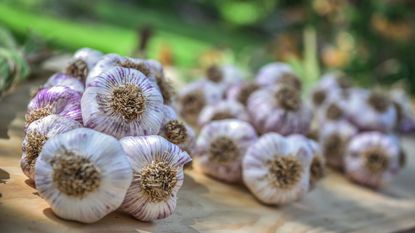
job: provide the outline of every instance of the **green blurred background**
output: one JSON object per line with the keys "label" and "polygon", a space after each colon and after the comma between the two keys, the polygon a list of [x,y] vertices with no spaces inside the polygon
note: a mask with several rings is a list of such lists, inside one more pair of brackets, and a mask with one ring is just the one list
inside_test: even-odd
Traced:
{"label": "green blurred background", "polygon": [[[308,1],[270,0],[249,1],[231,0],[144,1],[122,0],[91,1],[79,0],[70,1],[36,0],[1,0],[0,5],[0,27],[11,32],[17,43],[23,57],[38,57],[46,51],[72,52],[81,47],[91,47],[107,52],[113,52],[131,56],[136,54],[142,33],[150,30],[151,34],[146,50],[149,57],[161,60],[163,64],[182,70],[206,67],[215,62],[234,63],[254,72],[262,65],[271,61],[281,61],[291,63],[302,78],[309,84],[315,81],[326,71],[337,69],[345,71],[355,81],[365,86],[388,85],[398,82],[403,83],[411,92],[415,94],[415,13],[415,1],[409,0],[312,0]],[[0,37],[0,47],[11,47],[2,42]],[[32,62],[29,58],[29,67]]]}

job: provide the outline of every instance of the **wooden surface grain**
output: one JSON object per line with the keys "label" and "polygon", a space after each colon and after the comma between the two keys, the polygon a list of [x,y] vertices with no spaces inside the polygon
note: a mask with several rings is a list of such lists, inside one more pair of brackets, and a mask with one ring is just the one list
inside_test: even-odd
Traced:
{"label": "wooden surface grain", "polygon": [[213,232],[217,233],[256,232],[383,232],[403,231],[415,228],[415,139],[403,138],[403,144],[409,155],[408,165],[390,186],[376,192],[353,184],[336,172],[330,172],[318,187],[298,202],[284,206],[266,206],[261,204],[241,185],[228,185],[200,174],[193,170],[187,170],[184,185],[179,194],[177,208],[174,214],[168,218],[150,223],[139,222],[121,212],[115,212],[94,224],[83,224],[63,220],[55,216],[45,201],[40,198],[36,191],[20,170],[19,163],[21,152],[20,146],[23,134],[23,118],[31,87],[38,85],[45,80],[38,80],[19,87],[16,91],[2,99],[0,105],[0,232],[111,232]]}

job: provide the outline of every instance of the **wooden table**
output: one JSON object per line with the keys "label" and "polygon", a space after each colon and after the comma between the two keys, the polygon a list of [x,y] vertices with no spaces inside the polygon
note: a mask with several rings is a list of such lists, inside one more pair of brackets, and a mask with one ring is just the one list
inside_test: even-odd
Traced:
{"label": "wooden table", "polygon": [[242,186],[227,185],[200,174],[193,170],[187,170],[184,185],[180,192],[176,211],[170,218],[150,223],[138,222],[124,213],[115,212],[96,223],[87,225],[59,219],[39,196],[20,170],[19,163],[21,152],[20,146],[23,134],[23,119],[31,88],[45,81],[37,80],[23,85],[1,100],[0,107],[0,232],[54,232],[180,232],[250,232],[386,232],[415,230],[415,140],[403,137],[403,144],[409,155],[408,165],[390,186],[377,192],[352,184],[338,173],[330,172],[317,188],[300,201],[286,206],[276,207],[262,205]]}

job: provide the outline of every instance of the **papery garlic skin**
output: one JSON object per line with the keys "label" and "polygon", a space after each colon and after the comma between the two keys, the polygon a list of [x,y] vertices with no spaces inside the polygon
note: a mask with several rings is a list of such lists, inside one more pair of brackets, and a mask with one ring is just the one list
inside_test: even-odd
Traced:
{"label": "papery garlic skin", "polygon": [[238,120],[222,120],[210,122],[203,127],[197,139],[194,155],[194,167],[206,174],[217,179],[232,183],[241,181],[241,161],[246,151],[257,139],[256,133],[253,127],[246,122]]}
{"label": "papery garlic skin", "polygon": [[78,79],[66,74],[62,73],[56,73],[49,78],[43,86],[43,88],[50,88],[54,86],[64,86],[80,93],[83,93],[85,88],[82,82]]}
{"label": "papery garlic skin", "polygon": [[200,126],[202,126],[210,122],[210,121],[228,119],[236,119],[249,122],[249,116],[246,111],[243,105],[238,102],[226,100],[225,101],[221,101],[217,103],[205,106],[202,110],[199,116],[198,122]]}
{"label": "papery garlic skin", "polygon": [[393,89],[389,94],[391,95],[389,95],[395,106],[397,113],[397,122],[396,129],[401,133],[410,133],[415,132],[415,117],[412,105],[412,103],[409,96],[406,94],[404,90],[400,89]]}
{"label": "papery garlic skin", "polygon": [[377,91],[356,90],[351,93],[350,99],[348,102],[348,119],[362,131],[374,131],[389,132],[393,130],[396,124],[397,120],[397,115],[396,110],[392,102],[386,94],[381,93]]}
{"label": "papery garlic skin", "polygon": [[190,156],[179,148],[162,137],[154,135],[153,136],[135,137],[125,137],[120,140],[124,150],[127,154],[131,164],[133,172],[133,179],[122,204],[121,209],[127,212],[137,219],[143,221],[150,221],[165,218],[171,215],[176,207],[177,194],[183,183],[184,175],[182,166],[191,161]]}
{"label": "papery garlic skin", "polygon": [[340,99],[348,99],[349,90],[352,86],[350,82],[344,74],[340,72],[332,72],[324,75],[322,77],[312,90],[311,95],[310,102],[314,109],[317,109],[322,106],[322,104],[329,100],[330,102],[333,98]]}
{"label": "papery garlic skin", "polygon": [[106,54],[99,60],[93,68],[88,74],[86,81],[86,87],[88,87],[93,80],[99,75],[104,72],[114,67],[119,63],[126,61],[126,58],[116,54]]}
{"label": "papery garlic skin", "polygon": [[247,102],[252,93],[261,88],[255,81],[250,80],[248,81],[244,80],[230,86],[227,91],[226,94],[226,98],[227,100],[236,101],[240,103],[245,106],[247,105]]}
{"label": "papery garlic skin", "polygon": [[81,48],[76,51],[73,56],[74,59],[81,59],[87,63],[88,67],[88,68],[90,71],[103,56],[103,53],[97,50],[90,48]]}
{"label": "papery garlic skin", "polygon": [[133,69],[128,69],[119,67],[115,67],[103,73],[96,78],[85,91],[81,101],[82,109],[82,114],[85,126],[113,136],[117,138],[121,138],[127,136],[150,135],[159,133],[163,117],[163,102],[161,94],[155,83],[151,82],[140,72]]}
{"label": "papery garlic skin", "polygon": [[346,175],[356,182],[373,188],[378,188],[390,182],[393,178],[401,169],[400,159],[401,154],[401,150],[398,138],[392,135],[383,134],[379,132],[366,132],[358,135],[352,138],[348,147],[344,162]]}
{"label": "papery garlic skin", "polygon": [[324,102],[320,105],[318,109],[315,109],[315,115],[317,119],[317,121],[319,125],[323,125],[329,121],[340,121],[347,120],[348,118],[348,107],[349,99],[341,93],[339,92],[332,91],[332,92]]}
{"label": "papery garlic skin", "polygon": [[251,146],[246,153],[242,163],[243,173],[243,180],[245,184],[254,195],[262,202],[266,204],[285,204],[299,199],[308,192],[310,183],[310,168],[312,160],[312,155],[308,146],[294,137],[284,137],[275,133],[267,133],[259,138],[258,141]]}
{"label": "papery garlic skin", "polygon": [[215,65],[208,68],[207,70],[206,79],[218,85],[218,88],[221,88],[222,90],[226,90],[229,86],[235,83],[240,82],[243,78],[243,72],[237,67],[233,65],[228,64],[224,65],[218,66]]}
{"label": "papery garlic skin", "polygon": [[163,110],[164,116],[161,129],[159,134],[165,138],[172,143],[178,145],[181,149],[185,151],[191,156],[195,146],[196,136],[194,130],[187,124],[179,119],[174,109],[170,106],[165,105]]}
{"label": "papery garlic skin", "polygon": [[121,204],[132,179],[132,173],[130,164],[127,157],[120,144],[115,138],[86,128],[80,128],[56,136],[47,141],[36,163],[35,176],[36,187],[41,197],[47,201],[55,214],[62,218],[87,223],[95,222],[99,220],[109,213],[117,209]]}
{"label": "papery garlic skin", "polygon": [[25,175],[32,180],[34,180],[35,170],[35,163],[42,149],[44,144],[48,139],[76,128],[81,128],[82,126],[79,122],[57,115],[49,115],[30,124],[26,130],[26,133],[22,143],[22,152],[23,152],[20,164],[22,170]]}
{"label": "papery garlic skin", "polygon": [[346,152],[348,144],[351,138],[358,133],[358,129],[353,125],[348,122],[343,120],[344,121],[330,121],[326,123],[320,127],[319,137],[319,141],[321,148],[323,154],[326,159],[327,164],[335,168],[339,169],[343,169],[343,162]]}
{"label": "papery garlic skin", "polygon": [[258,72],[256,77],[256,81],[260,86],[267,87],[278,84],[279,85],[283,84],[292,86],[298,90],[302,90],[302,85],[300,80],[291,67],[287,64],[278,62],[273,62],[275,63],[270,63],[262,67]]}
{"label": "papery garlic skin", "polygon": [[178,94],[177,98],[176,107],[179,114],[185,121],[193,126],[197,126],[198,117],[204,106],[215,103],[221,100],[223,95],[223,90],[213,83],[209,81],[204,80],[200,80],[195,82],[188,84],[182,88]]}
{"label": "papery garlic skin", "polygon": [[259,90],[255,92],[249,97],[248,102],[247,109],[252,122],[258,132],[262,133],[271,132],[276,132],[283,135],[298,134],[307,134],[309,130],[312,117],[312,112],[310,108],[303,103],[298,92],[292,87],[284,85],[281,85]]}
{"label": "papery garlic skin", "polygon": [[44,117],[52,114],[56,114],[62,116],[75,120],[82,123],[82,118],[80,102],[82,94],[67,87],[61,86],[55,86],[50,88],[46,88],[39,90],[33,99],[29,102],[26,117],[26,126],[35,121]]}

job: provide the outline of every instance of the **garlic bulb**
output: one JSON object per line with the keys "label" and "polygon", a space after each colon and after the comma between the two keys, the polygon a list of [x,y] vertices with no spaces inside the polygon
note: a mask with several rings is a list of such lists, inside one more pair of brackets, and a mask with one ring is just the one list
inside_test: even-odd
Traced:
{"label": "garlic bulb", "polygon": [[348,114],[347,109],[348,111],[348,99],[344,98],[344,96],[338,93],[340,95],[332,95],[315,111],[316,117],[319,124],[320,126],[328,122],[326,121],[337,121],[346,120],[348,115],[346,114]]}
{"label": "garlic bulb", "polygon": [[349,102],[348,100],[348,117],[352,123],[356,125],[360,130],[365,131],[374,131],[389,132],[394,129],[397,121],[397,115],[396,110],[392,102],[388,96],[378,91],[368,91],[361,90],[357,91],[353,91],[351,97]]}
{"label": "garlic bulb", "polygon": [[412,103],[409,96],[406,94],[404,90],[400,89],[395,89],[390,92],[390,96],[392,101],[395,106],[397,114],[397,130],[402,133],[410,133],[415,131],[415,116],[413,110]]}
{"label": "garlic bulb", "polygon": [[320,127],[319,137],[319,141],[323,154],[326,158],[327,164],[335,168],[342,169],[343,167],[343,159],[345,155],[348,144],[351,138],[356,135],[358,131],[353,125],[346,121],[329,121]]}
{"label": "garlic bulb", "polygon": [[55,114],[69,118],[77,121],[82,123],[82,118],[80,102],[81,98],[81,94],[77,91],[75,91],[67,87],[61,86],[56,86],[49,88],[45,88],[38,91],[36,95],[29,103],[27,112],[25,116],[26,122],[26,127],[31,123],[48,115]]}
{"label": "garlic bulb", "polygon": [[78,49],[74,54],[73,59],[78,59],[84,61],[87,65],[89,72],[103,56],[103,53],[97,50],[90,48],[80,48],[82,49]]}
{"label": "garlic bulb", "polygon": [[399,144],[399,140],[395,136],[383,134],[379,132],[370,132],[366,133],[363,133],[353,137],[349,144],[345,158],[345,169],[346,173],[353,181],[374,188],[378,188],[390,182],[395,175],[397,174],[401,167],[402,160],[401,156],[403,155]]}
{"label": "garlic bulb", "polygon": [[225,89],[226,89],[231,85],[234,83],[240,82],[243,78],[243,74],[240,69],[235,66],[231,65],[226,65],[218,66],[214,65],[212,66],[207,69],[207,74],[206,78],[210,81],[221,86]]}
{"label": "garlic bulb", "polygon": [[83,93],[85,88],[84,87],[83,83],[78,79],[63,73],[56,73],[49,78],[43,86],[43,88],[50,88],[54,86],[64,86],[80,93]]}
{"label": "garlic bulb", "polygon": [[245,106],[247,105],[247,101],[248,99],[251,95],[253,93],[261,87],[258,84],[253,81],[242,81],[237,83],[236,83],[229,87],[226,94],[226,98],[229,100],[236,101],[240,103]]}
{"label": "garlic bulb", "polygon": [[214,121],[204,126],[201,131],[196,143],[196,147],[193,158],[194,158],[194,165],[196,169],[200,170],[204,173],[218,179],[228,182],[237,182],[241,180],[241,161],[248,147],[256,141],[257,137],[256,133],[253,127],[244,121],[236,120],[222,120],[218,121]]}
{"label": "garlic bulb", "polygon": [[71,119],[67,118],[57,115],[49,115],[30,124],[26,131],[26,134],[23,140],[22,144],[22,148],[23,154],[20,163],[22,170],[25,175],[32,180],[34,180],[34,166],[37,159],[39,155],[42,150],[44,143],[50,138],[63,133],[69,131],[73,129],[83,127],[80,123]]}
{"label": "garlic bulb", "polygon": [[159,134],[172,143],[178,145],[181,149],[185,151],[191,155],[195,145],[195,133],[192,128],[182,121],[178,119],[175,111],[172,107],[168,106],[164,106],[164,117],[161,129]]}
{"label": "garlic bulb", "polygon": [[177,101],[177,108],[178,112],[183,119],[188,123],[194,126],[198,125],[197,124],[198,118],[200,113],[204,106],[218,102],[222,99],[223,94],[222,90],[210,81],[200,80],[184,86],[178,94]]}
{"label": "garlic bulb", "polygon": [[308,192],[310,181],[310,168],[312,160],[312,155],[308,146],[300,141],[295,137],[284,137],[275,133],[267,133],[258,139],[258,141],[251,146],[246,153],[242,163],[243,173],[243,179],[245,184],[254,195],[262,202],[268,204],[283,204],[294,201],[300,198]]}
{"label": "garlic bulb", "polygon": [[198,121],[200,126],[202,126],[210,122],[210,121],[228,119],[236,119],[244,121],[249,121],[249,116],[246,111],[243,105],[238,102],[228,100],[226,101],[221,101],[217,103],[205,106],[201,112],[199,116],[199,120]]}
{"label": "garlic bulb", "polygon": [[298,90],[301,90],[302,84],[300,80],[289,65],[284,63],[274,62],[275,63],[270,63],[262,67],[258,72],[256,77],[256,81],[260,86],[267,87],[277,84],[282,85],[282,84],[291,86]]}
{"label": "garlic bulb", "polygon": [[81,101],[82,110],[82,114],[85,126],[113,136],[119,138],[127,136],[150,135],[156,134],[159,132],[163,118],[163,102],[161,94],[155,83],[152,82],[140,72],[136,70],[118,67],[115,67],[97,76],[85,91]]}
{"label": "garlic bulb", "polygon": [[120,140],[124,150],[127,154],[131,164],[133,172],[133,180],[128,190],[123,203],[121,209],[129,213],[137,219],[143,221],[150,221],[167,217],[172,214],[176,206],[177,193],[182,186],[184,177],[183,169],[183,165],[191,161],[190,157],[187,153],[182,151],[179,147],[169,142],[162,137],[154,135],[143,137],[125,137]]}
{"label": "garlic bulb", "polygon": [[311,109],[304,105],[298,92],[295,88],[285,85],[279,85],[273,87],[259,90],[253,93],[249,99],[247,109],[253,124],[260,133],[271,132],[276,132],[283,135],[296,134],[306,134],[309,129],[312,116]]}
{"label": "garlic bulb", "polygon": [[342,99],[347,99],[349,94],[348,90],[351,86],[351,84],[347,78],[343,73],[337,72],[333,72],[327,74],[323,76],[313,89],[311,93],[311,101],[313,108],[317,108],[321,106],[324,102],[332,97],[342,97]]}
{"label": "garlic bulb", "polygon": [[81,222],[90,223],[95,222],[102,218],[109,213],[117,209],[121,204],[132,179],[132,173],[130,164],[119,142],[113,137],[85,128],[79,128],[53,137],[47,141],[36,163],[35,170],[35,179],[36,187],[41,197],[47,201],[55,214],[62,218]]}

